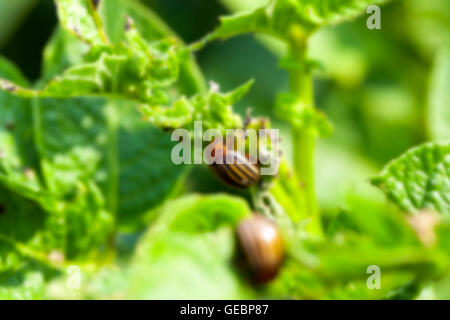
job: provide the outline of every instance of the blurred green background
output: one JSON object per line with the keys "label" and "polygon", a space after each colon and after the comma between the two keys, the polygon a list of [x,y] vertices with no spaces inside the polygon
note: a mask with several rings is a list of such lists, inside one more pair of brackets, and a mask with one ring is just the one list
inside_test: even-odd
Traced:
{"label": "blurred green background", "polygon": [[[354,219],[364,221],[364,228],[376,241],[397,243],[400,251],[388,251],[390,255],[379,254],[386,264],[408,254],[397,231],[390,228],[396,218],[401,226],[405,222],[383,207],[387,200],[383,194],[369,183],[369,178],[375,176],[386,163],[412,147],[427,141],[450,138],[450,109],[448,105],[450,92],[450,2],[446,0],[406,0],[389,2],[381,8],[381,30],[369,30],[366,26],[367,15],[342,25],[323,28],[310,39],[310,56],[321,66],[315,75],[316,106],[325,112],[333,123],[334,133],[330,138],[319,140],[316,158],[317,191],[325,224],[348,206],[358,207]],[[153,287],[144,280],[157,282],[152,294],[170,295],[172,288],[183,287],[183,273],[172,273],[173,279],[163,278],[173,270],[180,270],[180,261],[196,272],[192,280],[202,279],[202,272],[207,268],[211,278],[203,278],[195,289],[186,281],[187,294],[214,292],[221,298],[241,285],[227,270],[229,261],[220,256],[232,256],[233,248],[228,242],[231,230],[222,230],[213,235],[177,233],[178,227],[170,224],[171,212],[182,212],[179,224],[189,225],[191,212],[205,214],[213,212],[216,207],[230,207],[237,222],[247,210],[247,203],[241,199],[230,200],[223,196],[201,200],[193,195],[174,201],[161,213],[160,225],[169,224],[172,232],[157,234],[155,243],[150,232],[144,239],[144,249],[152,253],[169,252],[157,263],[137,251],[138,263],[144,266],[132,284]],[[285,53],[284,46],[273,39],[246,35],[209,45],[195,56],[206,79],[219,83],[223,91],[231,90],[253,77],[256,81],[250,92],[235,108],[243,115],[250,106],[254,115],[271,117],[273,127],[281,129],[284,155],[291,159],[291,138],[287,123],[277,120],[273,112],[277,93],[288,90],[287,72],[278,66],[278,61]],[[134,153],[144,153],[134,169],[119,176],[124,188],[116,193],[124,197],[139,189],[144,194],[142,203],[133,198],[132,210],[120,202],[121,223],[139,219],[138,213],[148,210],[152,219],[155,208],[166,196],[185,192],[215,193],[221,191],[238,193],[222,185],[205,166],[194,166],[181,187],[174,182],[183,170],[167,162],[162,170],[151,161],[163,162],[158,151],[168,156],[167,136],[158,131],[151,139],[146,130],[140,130],[140,117],[135,111],[135,117],[123,117],[124,127],[139,120],[136,131],[126,131],[119,143],[123,149],[118,161],[129,158]],[[54,2],[50,0],[0,0],[0,54],[15,64],[32,83],[42,76],[42,53],[57,24]],[[152,9],[187,43],[198,40],[217,26],[221,15],[257,7],[266,2],[261,0],[141,0],[143,4]],[[96,290],[108,294],[128,281],[128,269],[120,270],[114,267],[102,270],[97,279],[90,284]],[[352,247],[342,254],[359,273],[373,258],[370,245],[366,251],[365,242],[360,247]],[[143,226],[139,224],[138,233],[119,233],[115,242],[120,259],[125,260],[131,256],[136,242],[142,234]],[[85,104],[76,99],[67,101],[67,107],[46,129],[47,137],[60,137],[59,119],[65,119],[63,113],[75,105],[87,113],[98,105]],[[340,266],[341,256],[336,252],[336,261],[330,259],[330,270],[345,273],[345,265]],[[305,280],[300,273],[299,283],[309,290],[314,287],[314,278]],[[147,180],[153,173],[142,175],[140,171],[159,171],[157,177],[149,185]],[[55,102],[41,108],[51,117]],[[59,291],[50,285],[50,296],[61,297]],[[66,140],[75,145],[80,141],[67,134]],[[198,257],[195,247],[206,253],[204,257]],[[334,247],[323,247],[333,257]],[[441,285],[448,294],[448,279]],[[148,265],[156,268],[149,278]],[[394,281],[405,282],[402,277],[393,276]],[[78,128],[78,123],[66,119],[69,124]],[[215,251],[221,243],[227,244],[219,249],[218,258]],[[210,279],[218,282],[213,289]],[[359,284],[366,289],[365,280]],[[193,259],[183,260],[185,255]],[[362,250],[355,254],[355,248]]]}
{"label": "blurred green background", "polygon": [[[326,112],[334,124],[334,133],[329,139],[320,140],[316,160],[317,188],[321,205],[326,216],[333,215],[344,203],[348,194],[357,193],[369,198],[381,199],[381,193],[368,185],[368,178],[372,176],[388,161],[413,146],[428,140],[449,137],[448,108],[435,107],[437,93],[428,91],[431,81],[442,82],[441,87],[448,88],[448,78],[442,77],[437,70],[449,68],[447,49],[450,36],[450,8],[447,0],[407,0],[388,3],[381,10],[381,30],[369,30],[366,26],[367,15],[351,23],[323,29],[312,37],[310,45],[310,56],[321,64],[322,68],[316,75],[315,91],[317,106]],[[271,117],[274,126],[282,130],[284,152],[289,157],[290,136],[285,123],[277,121],[273,114],[276,93],[287,89],[287,72],[278,67],[278,58],[284,54],[283,46],[271,39],[242,36],[210,45],[196,56],[206,79],[220,83],[223,90],[231,89],[253,77],[256,81],[254,87],[237,108],[243,115],[247,107],[252,107],[254,115],[265,115]],[[49,0],[1,0],[0,5],[0,54],[14,62],[31,81],[38,79],[41,69],[42,51],[57,22],[54,4]],[[218,16],[255,7],[265,2],[260,0],[245,1],[229,0],[142,0],[144,4],[156,12],[188,43],[195,41],[212,30],[218,23]],[[203,168],[194,168],[194,174],[198,177],[197,171],[202,171],[203,180],[196,179],[191,188],[207,192],[219,191],[223,187]]]}

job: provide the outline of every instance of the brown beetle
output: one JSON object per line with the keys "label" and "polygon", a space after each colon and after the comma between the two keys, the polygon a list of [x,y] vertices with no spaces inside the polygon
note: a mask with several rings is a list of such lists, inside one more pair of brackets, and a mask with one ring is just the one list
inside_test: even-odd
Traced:
{"label": "brown beetle", "polygon": [[[247,188],[259,182],[261,178],[260,167],[256,164],[252,164],[244,154],[234,150],[227,150],[226,145],[220,143],[215,148],[213,155],[217,152],[222,155],[223,163],[214,163],[209,166],[213,171],[224,183],[237,188]],[[232,163],[226,163],[227,156],[233,160]]]}
{"label": "brown beetle", "polygon": [[282,263],[284,255],[284,247],[282,237],[277,227],[273,222],[261,215],[255,214],[254,216],[244,220],[238,225],[237,232],[239,243],[251,270],[255,273],[255,277],[258,282],[266,282],[274,278],[277,274]]}

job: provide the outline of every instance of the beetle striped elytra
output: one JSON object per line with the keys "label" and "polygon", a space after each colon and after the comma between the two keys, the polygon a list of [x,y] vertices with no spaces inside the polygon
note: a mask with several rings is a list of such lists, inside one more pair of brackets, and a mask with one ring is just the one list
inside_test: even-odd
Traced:
{"label": "beetle striped elytra", "polygon": [[277,226],[267,218],[259,214],[255,215],[240,222],[237,229],[238,240],[247,262],[250,268],[255,274],[256,280],[261,283],[266,282],[272,279],[277,275],[282,263],[284,255],[284,246],[282,238]]}
{"label": "beetle striped elytra", "polygon": [[[258,165],[250,162],[246,156],[239,152],[234,150],[227,150],[226,146],[222,143],[215,147],[213,156],[217,155],[222,158],[222,163],[214,163],[209,166],[223,182],[231,186],[238,188],[247,188],[259,182],[261,178],[260,169]],[[229,163],[231,158],[231,163]]]}

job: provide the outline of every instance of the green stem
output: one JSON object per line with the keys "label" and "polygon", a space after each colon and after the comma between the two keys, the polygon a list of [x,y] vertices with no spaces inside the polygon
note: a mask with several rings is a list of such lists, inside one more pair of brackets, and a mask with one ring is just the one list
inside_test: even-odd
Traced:
{"label": "green stem", "polygon": [[114,221],[115,225],[108,238],[107,244],[108,246],[108,256],[114,256],[115,252],[115,238],[117,233],[118,207],[118,203],[117,199],[118,195],[120,166],[118,159],[119,158],[118,141],[118,130],[119,116],[117,113],[117,109],[119,106],[109,102],[106,106],[107,114],[109,147],[107,153],[107,159],[110,172],[108,183],[108,188],[106,196],[109,211],[114,215]]}
{"label": "green stem", "polygon": [[[314,176],[314,151],[316,136],[315,132],[310,128],[302,126],[296,126],[292,125],[294,164],[294,169],[299,181],[302,197],[304,204],[301,209],[306,210],[306,216],[311,219],[307,228],[314,235],[321,236],[323,232],[321,224],[319,208],[315,191]],[[313,89],[313,84],[311,71],[306,66],[306,44],[305,37],[293,37],[291,41],[291,53],[292,57],[297,63],[299,67],[289,70],[291,93],[295,94],[298,98],[298,102],[304,108],[314,108]]]}

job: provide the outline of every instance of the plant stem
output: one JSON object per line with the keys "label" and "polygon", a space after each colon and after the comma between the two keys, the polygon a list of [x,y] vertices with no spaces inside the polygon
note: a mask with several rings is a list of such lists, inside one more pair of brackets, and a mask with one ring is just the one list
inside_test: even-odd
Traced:
{"label": "plant stem", "polygon": [[[305,202],[301,209],[306,211],[306,216],[311,219],[307,227],[308,231],[320,237],[323,233],[321,225],[320,214],[315,191],[314,176],[314,150],[316,137],[316,133],[310,128],[302,126],[298,126],[292,125],[294,164],[294,169],[300,183],[300,187],[302,195],[302,200]],[[300,36],[291,38],[291,55],[298,65],[297,68],[291,68],[289,72],[290,80],[290,91],[298,97],[298,103],[303,108],[314,108],[313,86],[311,70],[306,65],[306,44],[305,37]]]}

